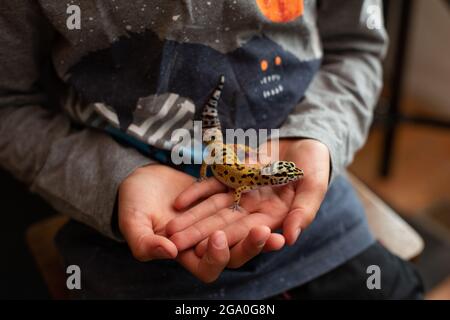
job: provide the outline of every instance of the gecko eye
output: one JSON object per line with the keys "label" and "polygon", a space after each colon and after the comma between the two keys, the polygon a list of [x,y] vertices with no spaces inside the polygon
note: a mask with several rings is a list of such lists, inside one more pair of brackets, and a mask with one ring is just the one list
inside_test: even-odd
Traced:
{"label": "gecko eye", "polygon": [[215,136],[211,136],[211,140],[215,140],[217,138]]}
{"label": "gecko eye", "polygon": [[267,70],[269,66],[268,61],[266,60],[262,60],[261,63],[261,69],[263,72],[267,71]]}
{"label": "gecko eye", "polygon": [[280,66],[282,63],[282,58],[279,56],[278,55],[275,59],[275,65]]}

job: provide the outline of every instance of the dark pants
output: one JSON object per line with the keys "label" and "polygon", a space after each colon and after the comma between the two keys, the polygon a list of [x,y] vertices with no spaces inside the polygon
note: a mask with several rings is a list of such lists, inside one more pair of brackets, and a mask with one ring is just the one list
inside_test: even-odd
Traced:
{"label": "dark pants", "polygon": [[[379,243],[376,242],[365,250],[338,267],[315,279],[305,284],[274,297],[271,299],[297,299],[301,300],[336,299],[423,299],[424,290],[421,278],[413,265],[392,254]],[[82,266],[83,273],[83,290],[74,293],[74,298],[81,299],[96,299],[109,298],[122,299],[145,298],[145,287],[152,284],[142,278],[144,287],[139,290],[132,289],[139,283],[133,277],[145,274],[146,264],[134,263],[128,248],[125,244],[119,245],[113,241],[100,236],[94,231],[80,224],[73,222],[68,226],[72,225],[82,240],[77,241],[70,237],[72,243],[87,242],[86,247],[76,246],[70,250],[72,256],[79,257],[75,262],[86,261]],[[380,289],[368,289],[367,280],[372,274],[367,274],[367,266],[376,265],[380,270]],[[104,263],[111,263],[112,273],[105,269],[102,274],[97,262],[102,261],[100,267],[106,268]],[[92,258],[86,260],[86,248],[94,247],[95,254],[87,255]],[[115,252],[112,256],[119,258],[111,261],[109,253]],[[120,288],[119,293],[111,294],[116,288]],[[136,295],[136,291],[143,291],[142,296]],[[166,263],[168,268],[170,261],[160,263]],[[130,285],[123,285],[129,281]],[[134,270],[131,274],[128,270]],[[68,244],[62,245],[67,248]],[[122,254],[116,252],[120,250]]]}
{"label": "dark pants", "polygon": [[[305,300],[330,299],[423,299],[424,287],[420,276],[413,265],[409,262],[405,261],[394,255],[377,242],[361,253],[344,264],[320,277],[304,285],[288,291],[281,295],[274,297],[274,299],[292,299]],[[368,290],[366,283],[368,278],[372,273],[368,274],[366,268],[370,265],[377,265],[380,269],[380,290],[376,289]]]}

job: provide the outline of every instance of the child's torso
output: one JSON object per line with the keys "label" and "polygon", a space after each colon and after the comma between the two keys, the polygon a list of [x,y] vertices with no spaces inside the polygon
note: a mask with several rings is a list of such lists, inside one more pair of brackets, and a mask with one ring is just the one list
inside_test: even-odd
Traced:
{"label": "child's torso", "polygon": [[321,50],[316,21],[316,1],[225,0],[215,1],[147,0],[130,2],[125,0],[97,1],[78,0],[71,4],[79,6],[81,15],[81,30],[68,30],[66,23],[71,14],[66,14],[67,4],[54,0],[41,0],[42,9],[62,36],[54,49],[54,61],[58,74],[71,87],[65,98],[65,108],[75,120],[97,127],[113,126],[143,142],[164,149],[172,148],[171,133],[178,128],[192,129],[192,120],[197,116],[220,74],[224,74],[228,80],[219,109],[219,114],[224,128],[278,128],[303,97],[309,84],[320,65]]}

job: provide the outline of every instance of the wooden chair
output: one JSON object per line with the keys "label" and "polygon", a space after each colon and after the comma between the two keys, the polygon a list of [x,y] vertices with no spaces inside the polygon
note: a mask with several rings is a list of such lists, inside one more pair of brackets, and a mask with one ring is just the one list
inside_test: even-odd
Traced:
{"label": "wooden chair", "polygon": [[66,286],[66,275],[63,262],[54,242],[54,238],[61,227],[69,221],[68,217],[62,215],[58,215],[33,224],[26,230],[26,238],[27,244],[42,276],[47,286],[50,295],[53,299],[62,300],[70,299],[70,292]]}
{"label": "wooden chair", "polygon": [[413,260],[419,257],[424,248],[424,242],[420,235],[384,202],[364,184],[356,177],[348,173],[347,176],[357,192],[364,206],[369,226],[374,235],[387,249],[405,260]]}
{"label": "wooden chair", "polygon": [[[370,229],[378,240],[389,250],[395,254],[406,260],[412,260],[418,257],[423,249],[424,243],[421,237],[402,219],[389,207],[360,181],[355,177],[350,174],[348,174],[350,180],[360,197],[363,203],[365,208]],[[50,295],[55,299],[69,299],[70,293],[66,286],[66,275],[61,258],[54,243],[54,238],[59,229],[69,220],[66,216],[59,215],[34,224],[28,228],[26,236],[27,242],[31,252],[35,259],[37,266],[47,285]]]}

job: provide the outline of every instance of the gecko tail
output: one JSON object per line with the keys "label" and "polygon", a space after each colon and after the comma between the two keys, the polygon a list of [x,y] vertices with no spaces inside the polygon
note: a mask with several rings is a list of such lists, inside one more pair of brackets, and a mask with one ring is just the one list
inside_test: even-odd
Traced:
{"label": "gecko tail", "polygon": [[204,131],[209,129],[216,128],[220,130],[221,126],[218,113],[218,107],[225,83],[225,76],[221,75],[219,79],[219,83],[218,84],[209,98],[203,109],[202,116],[202,123]]}

